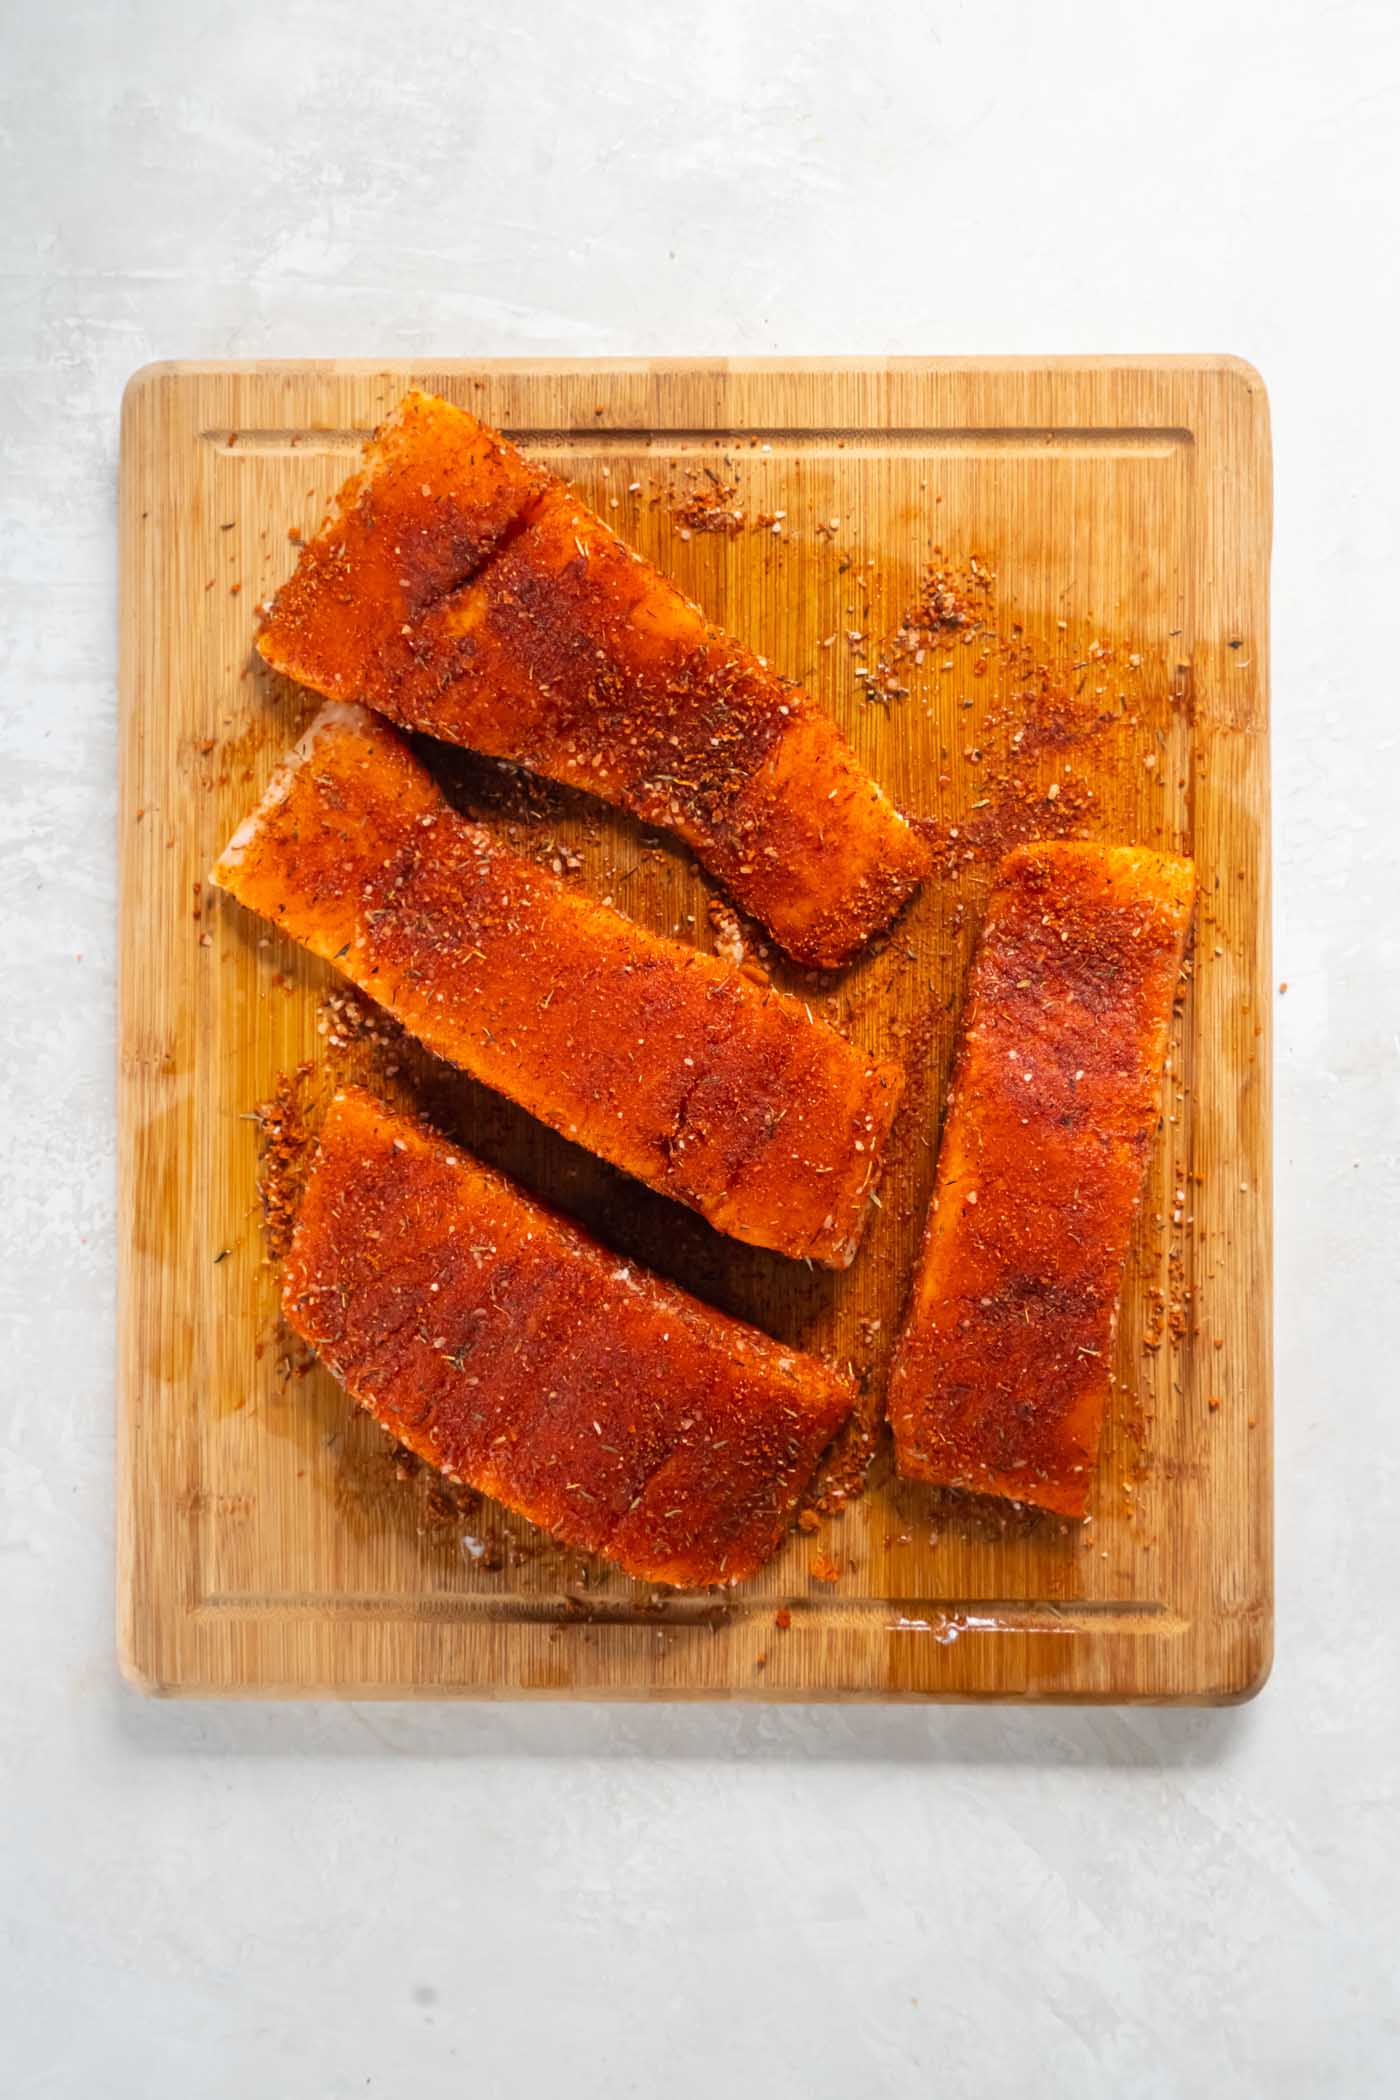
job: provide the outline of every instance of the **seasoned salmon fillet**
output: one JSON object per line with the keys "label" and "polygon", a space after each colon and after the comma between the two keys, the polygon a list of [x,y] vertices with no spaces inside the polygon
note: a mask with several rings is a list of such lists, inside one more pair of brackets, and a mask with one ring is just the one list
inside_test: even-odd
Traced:
{"label": "seasoned salmon fillet", "polygon": [[344,973],[424,1044],[574,1140],[742,1240],[839,1269],[853,1259],[904,1078],[897,1063],[873,1061],[791,998],[746,980],[730,964],[644,930],[587,898],[456,813],[404,740],[381,718],[357,706],[327,704],[217,864],[210,879]]}
{"label": "seasoned salmon fillet", "polygon": [[328,1111],[284,1270],[282,1302],[287,1321],[388,1432],[446,1475],[492,1496],[573,1547],[601,1555],[647,1581],[699,1587],[731,1583],[755,1573],[776,1548],[820,1455],[853,1406],[853,1387],[815,1359],[786,1348],[618,1256],[441,1137],[355,1088],[338,1095]]}
{"label": "seasoned salmon fillet", "polygon": [[998,871],[977,956],[939,1155],[935,1192],[888,1396],[899,1471],[907,1477],[1003,1496],[1073,1516],[1085,1514],[1109,1389],[1118,1300],[1132,1223],[1158,1118],[1160,1083],[1194,891],[1192,863],[1134,847],[1042,842],[1016,848]]}
{"label": "seasoned salmon fillet", "polygon": [[414,392],[376,432],[362,467],[341,487],[330,519],[300,551],[294,573],[281,589],[258,645],[266,659],[289,676],[330,698],[361,699],[376,683],[391,683],[412,654],[407,644],[415,623],[479,571],[553,479],[487,426],[431,396]]}
{"label": "seasoned salmon fillet", "polygon": [[376,434],[323,531],[307,545],[269,612],[257,645],[270,665],[331,698],[364,701],[404,726],[517,762],[676,831],[744,909],[762,921],[794,958],[820,967],[846,963],[894,916],[931,867],[930,850],[856,760],[833,723],[804,692],[727,635],[584,506],[568,487],[459,408],[414,392]]}

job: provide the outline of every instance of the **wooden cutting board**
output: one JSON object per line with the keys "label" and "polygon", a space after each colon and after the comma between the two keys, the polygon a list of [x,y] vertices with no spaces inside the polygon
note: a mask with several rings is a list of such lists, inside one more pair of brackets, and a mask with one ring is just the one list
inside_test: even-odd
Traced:
{"label": "wooden cutting board", "polygon": [[[1271,1656],[1270,1058],[1267,602],[1271,479],[1267,407],[1259,377],[1235,360],[162,365],[137,374],[124,401],[120,506],[122,786],[120,1653],[131,1679],[161,1693],[1234,1700],[1258,1689]],[[893,934],[844,976],[822,981],[748,952],[870,1048],[902,1047],[914,1078],[871,1231],[852,1271],[833,1277],[725,1240],[418,1052],[385,1049],[333,1005],[334,976],[200,884],[314,703],[252,656],[257,603],[282,581],[368,431],[412,381],[466,404],[573,479],[586,500],[721,621],[814,691],[905,808],[930,822],[939,871]],[[1159,845],[1196,856],[1203,898],[1153,1166],[1123,1296],[1114,1403],[1088,1526],[1030,1517],[895,1482],[879,1444],[865,1494],[789,1541],[762,1578],[722,1597],[663,1596],[550,1544],[491,1506],[449,1501],[395,1460],[379,1431],[282,1333],[258,1215],[254,1107],[305,1060],[312,1091],[351,1071],[426,1103],[445,1127],[625,1250],[783,1338],[851,1361],[877,1404],[932,1180],[938,1121],[963,984],[996,850],[1016,836],[1059,829]],[[453,792],[584,887],[652,926],[710,946],[709,890],[685,854],[615,814],[472,760],[452,766]],[[932,561],[974,630],[949,628],[919,658],[893,641]],[[736,530],[707,530],[706,507],[744,513]]]}

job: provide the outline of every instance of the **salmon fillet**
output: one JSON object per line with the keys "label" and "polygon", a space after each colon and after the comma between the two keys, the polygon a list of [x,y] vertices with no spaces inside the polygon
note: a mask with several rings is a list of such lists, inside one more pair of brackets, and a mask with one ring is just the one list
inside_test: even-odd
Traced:
{"label": "salmon fillet", "polygon": [[703,1588],[751,1576],[775,1550],[821,1453],[853,1406],[853,1388],[816,1360],[786,1348],[622,1259],[439,1136],[355,1088],[337,1096],[327,1115],[284,1272],[282,1302],[286,1319],[387,1431],[451,1479],[478,1488],[573,1547],[599,1554],[647,1581]]}
{"label": "salmon fillet", "polygon": [[698,1211],[717,1229],[748,1242],[840,1269],[854,1257],[903,1080],[898,1064],[872,1061],[793,999],[752,983],[719,959],[647,932],[584,896],[457,814],[403,739],[376,714],[334,702],[324,708],[214,870],[210,879],[338,968],[428,1047],[629,1174]]}
{"label": "salmon fillet", "polygon": [[677,832],[722,885],[800,961],[821,967],[846,963],[892,918],[931,868],[930,850],[856,760],[835,726],[805,693],[715,626],[650,564],[633,552],[562,483],[462,410],[413,392],[370,442],[364,465],[272,604],[257,645],[272,666],[329,697],[367,702],[401,725],[517,762]]}
{"label": "salmon fillet", "polygon": [[1008,1497],[1075,1517],[1085,1513],[1111,1379],[1111,1354],[1124,1262],[1159,1109],[1159,1089],[1194,890],[1193,864],[1138,848],[1036,842],[1013,850],[998,871],[975,966],[919,1266],[893,1368],[888,1405],[899,1471],[907,1477]]}

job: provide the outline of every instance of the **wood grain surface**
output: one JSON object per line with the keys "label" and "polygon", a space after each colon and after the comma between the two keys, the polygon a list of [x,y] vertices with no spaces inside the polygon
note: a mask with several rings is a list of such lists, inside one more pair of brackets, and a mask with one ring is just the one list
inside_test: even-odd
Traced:
{"label": "wood grain surface", "polygon": [[[1259,377],[1235,360],[157,365],[135,376],[123,407],[121,490],[122,925],[119,1645],[130,1678],[153,1692],[268,1695],[1229,1700],[1259,1688],[1272,1646],[1268,609],[1270,478],[1267,406]],[[812,690],[938,850],[938,869],[907,916],[850,971],[824,978],[783,965],[748,928],[750,958],[871,1051],[903,1053],[912,1074],[876,1218],[852,1270],[825,1274],[726,1240],[411,1047],[376,1042],[328,1001],[334,974],[202,886],[209,866],[316,704],[255,659],[256,604],[282,580],[371,427],[412,382],[464,403],[574,480],[583,497],[717,618]],[[964,980],[997,843],[1055,827],[1194,855],[1202,902],[1175,1031],[1163,1122],[1125,1285],[1111,1414],[1087,1526],[896,1483],[881,1439],[865,1494],[791,1539],[761,1578],[722,1596],[660,1595],[552,1545],[491,1506],[446,1505],[282,1330],[257,1204],[254,1106],[304,1062],[312,1097],[347,1075],[424,1106],[455,1136],[630,1254],[779,1337],[852,1363],[877,1406],[933,1179],[939,1113]],[[711,946],[710,888],[683,852],[614,812],[466,758],[431,756],[461,804],[645,924]],[[935,551],[965,582],[971,558],[979,633],[902,659],[888,647]],[[676,508],[715,478],[737,487],[743,529],[723,534],[684,527]],[[884,660],[904,693],[870,695]]]}

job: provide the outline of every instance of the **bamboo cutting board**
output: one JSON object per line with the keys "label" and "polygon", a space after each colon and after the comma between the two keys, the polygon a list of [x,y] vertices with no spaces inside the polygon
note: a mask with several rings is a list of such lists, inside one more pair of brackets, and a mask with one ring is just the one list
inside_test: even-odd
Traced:
{"label": "bamboo cutting board", "polygon": [[[1258,1689],[1271,1657],[1270,1048],[1267,683],[1270,472],[1267,407],[1258,375],[1230,359],[154,366],[135,376],[124,401],[120,514],[122,771],[120,1650],[133,1681],[162,1693],[1235,1700]],[[466,404],[571,478],[587,501],[723,623],[813,690],[906,810],[928,821],[939,869],[895,931],[841,977],[794,972],[749,939],[749,958],[872,1049],[902,1049],[911,1090],[865,1247],[845,1276],[815,1272],[724,1239],[410,1047],[386,1046],[336,1004],[333,974],[200,885],[314,703],[252,656],[257,603],[282,581],[369,430],[412,381]],[[1123,1294],[1113,1406],[1088,1526],[1032,1517],[894,1481],[878,1441],[866,1492],[793,1536],[762,1578],[729,1595],[662,1595],[552,1545],[494,1508],[439,1493],[282,1333],[258,1215],[254,1107],[303,1062],[310,1092],[352,1073],[427,1105],[441,1125],[621,1248],[782,1338],[850,1360],[877,1405],[927,1202],[958,1007],[996,849],[1016,836],[1055,829],[1162,846],[1197,858],[1202,902],[1173,1045],[1161,1133]],[[710,946],[709,890],[683,852],[616,814],[470,759],[449,762],[452,792],[580,884],[651,926]],[[932,561],[972,622],[917,654],[893,641]],[[743,514],[736,530],[705,530],[719,508]]]}

